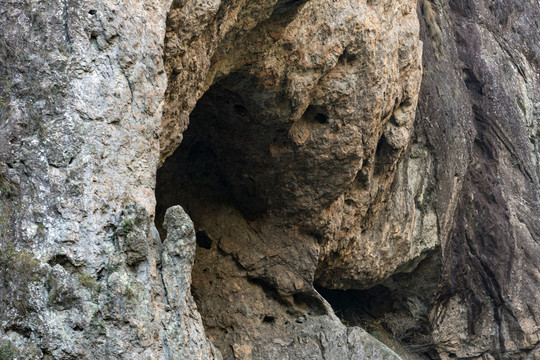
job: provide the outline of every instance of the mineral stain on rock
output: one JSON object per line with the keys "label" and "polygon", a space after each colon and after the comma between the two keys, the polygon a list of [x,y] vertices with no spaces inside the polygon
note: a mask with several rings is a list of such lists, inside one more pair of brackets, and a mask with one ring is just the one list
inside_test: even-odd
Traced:
{"label": "mineral stain on rock", "polygon": [[4,2],[0,10],[0,340],[1,359],[540,359],[540,260],[538,122],[540,111],[540,4],[534,1],[434,0],[313,0],[285,1],[172,0],[61,2],[29,0]]}

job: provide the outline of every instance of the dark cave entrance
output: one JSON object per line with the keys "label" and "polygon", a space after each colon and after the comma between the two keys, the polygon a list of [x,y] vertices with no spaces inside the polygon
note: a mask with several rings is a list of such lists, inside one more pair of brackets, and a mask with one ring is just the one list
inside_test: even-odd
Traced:
{"label": "dark cave entrance", "polygon": [[[173,155],[169,157],[158,171],[156,182],[156,224],[162,238],[167,237],[162,225],[165,212],[170,206],[181,205],[195,223],[197,243],[195,263],[192,269],[192,294],[202,318],[206,333],[225,358],[232,358],[231,346],[247,336],[274,336],[296,331],[303,326],[306,316],[320,316],[328,314],[318,295],[298,293],[284,295],[279,292],[280,286],[270,280],[271,276],[278,277],[277,273],[248,273],[254,268],[280,269],[273,263],[265,261],[265,245],[260,239],[279,245],[280,238],[285,239],[285,230],[262,234],[266,220],[274,207],[282,208],[284,200],[279,190],[283,182],[281,174],[295,166],[292,160],[279,162],[272,157],[271,149],[278,147],[286,153],[290,143],[287,134],[292,124],[282,120],[290,115],[287,107],[282,118],[261,112],[256,104],[258,99],[281,102],[279,95],[253,91],[254,85],[240,75],[233,74],[212,86],[200,99],[190,116],[189,128],[183,133],[183,141]],[[319,107],[310,105],[304,114],[319,126],[328,120]]]}
{"label": "dark cave entrance", "polygon": [[[269,182],[268,170],[263,168],[264,158],[265,136],[270,136],[262,125],[254,120],[256,113],[248,101],[229,89],[226,82],[238,84],[242,81],[233,77],[215,84],[200,98],[190,116],[189,128],[183,133],[183,140],[177,149],[164,163],[157,173],[156,186],[156,225],[163,240],[167,235],[162,226],[165,213],[168,208],[175,205],[181,205],[191,218],[195,226],[197,244],[192,275],[191,292],[201,315],[206,332],[225,357],[232,357],[230,346],[233,342],[234,331],[229,324],[220,322],[220,315],[232,308],[227,303],[234,279],[238,279],[240,271],[231,257],[224,253],[220,244],[222,221],[219,225],[211,224],[212,220],[223,215],[223,209],[232,209],[248,220],[262,216],[267,211],[267,199],[260,177],[265,176]],[[261,322],[266,326],[274,324],[277,318],[270,312],[262,315]],[[239,225],[235,221],[224,225],[233,229]]]}
{"label": "dark cave entrance", "polygon": [[[297,186],[305,180],[303,172],[315,170],[305,164],[299,165],[294,153],[297,149],[288,136],[292,124],[287,121],[292,111],[280,96],[257,89],[246,74],[234,73],[212,85],[199,100],[191,114],[189,126],[183,135],[182,143],[157,172],[156,189],[156,224],[163,239],[166,235],[162,227],[165,210],[172,206],[181,205],[195,223],[197,243],[195,264],[192,271],[193,282],[192,293],[201,313],[206,331],[216,340],[215,345],[226,353],[235,339],[234,330],[216,320],[222,312],[234,308],[227,301],[227,280],[235,281],[246,274],[246,268],[240,269],[256,251],[259,244],[244,239],[237,241],[238,236],[255,222],[267,219],[275,209],[299,210],[295,207],[294,187],[288,187],[291,178],[284,179],[284,174],[292,173]],[[429,277],[438,273],[438,257],[432,256],[423,261],[412,274],[397,275],[384,284],[368,290],[332,290],[316,287],[346,325],[360,326],[401,354],[411,354],[405,359],[437,359],[430,333],[428,313],[439,280]],[[290,328],[290,324],[304,321],[294,312],[303,307],[312,315],[324,315],[325,311],[312,296],[299,293],[287,304],[275,293],[278,288],[275,283],[261,281],[263,275],[248,276],[237,282],[247,291],[262,289],[267,294],[256,300],[267,307],[255,316],[261,321],[257,326]],[[311,131],[324,131],[329,121],[326,109],[317,105],[309,105],[297,122]],[[281,117],[263,112],[257,104],[266,102],[279,103],[284,110]],[[391,158],[388,144],[380,142],[377,148],[378,157]],[[224,215],[224,208],[239,213],[231,222],[213,219]],[[245,248],[239,257],[235,242]],[[272,150],[279,149],[279,158],[273,157]],[[274,264],[265,264],[267,269],[276,268]],[[230,239],[222,242],[221,235]]]}
{"label": "dark cave entrance", "polygon": [[241,97],[229,90],[219,83],[212,86],[202,97],[191,114],[189,126],[183,135],[183,141],[173,155],[169,157],[157,172],[156,195],[157,202],[156,213],[156,223],[163,235],[161,226],[166,209],[174,205],[181,205],[196,223],[197,214],[202,211],[201,204],[216,203],[226,203],[238,208],[247,219],[255,219],[266,212],[268,203],[268,189],[267,184],[272,182],[272,175],[269,169],[269,161],[265,156],[269,146],[265,139],[274,137],[264,125],[255,121],[255,109],[251,109]]}
{"label": "dark cave entrance", "polygon": [[439,360],[431,334],[431,327],[429,319],[429,313],[434,300],[438,282],[439,256],[438,251],[435,251],[423,260],[413,272],[394,275],[383,283],[367,290],[334,290],[315,285],[316,290],[330,303],[335,313],[345,326],[360,326],[374,337],[388,346],[406,360]]}
{"label": "dark cave entrance", "polygon": [[[174,205],[181,205],[193,220],[196,229],[197,247],[193,278],[192,293],[202,314],[204,325],[208,333],[222,338],[215,343],[226,352],[233,338],[229,329],[221,329],[214,319],[216,311],[222,311],[227,305],[215,305],[213,290],[220,279],[213,272],[217,262],[224,261],[219,239],[205,228],[215,215],[220,216],[220,211],[213,212],[213,208],[226,207],[237,210],[247,222],[266,217],[274,206],[283,206],[278,191],[280,180],[280,164],[274,163],[269,149],[277,143],[286,144],[287,127],[278,120],[266,119],[257,110],[249,95],[240,96],[241,91],[230,91],[244,80],[232,76],[215,84],[201,97],[190,117],[190,125],[183,135],[183,141],[173,155],[167,159],[157,173],[156,196],[156,223],[162,237],[166,235],[162,227],[165,210]],[[432,339],[428,316],[438,282],[437,276],[439,263],[437,255],[426,257],[412,274],[398,274],[383,284],[367,290],[331,290],[316,286],[316,290],[327,300],[345,325],[362,327],[376,338],[385,343],[406,359],[438,359]],[[309,117],[315,124],[324,124],[327,120],[315,106],[309,106],[302,117]],[[261,324],[277,326],[282,317],[277,317],[278,312],[261,314]],[[256,279],[247,279],[250,283],[258,284],[266,291],[275,291]],[[233,228],[239,223],[228,223],[226,227]]]}
{"label": "dark cave entrance", "polygon": [[429,321],[425,318],[415,319],[404,305],[400,296],[384,286],[380,285],[368,290],[333,290],[316,286],[316,290],[330,303],[335,313],[345,326],[360,326],[378,340],[384,343],[404,358],[425,359],[438,359],[432,351],[433,344],[429,330]]}

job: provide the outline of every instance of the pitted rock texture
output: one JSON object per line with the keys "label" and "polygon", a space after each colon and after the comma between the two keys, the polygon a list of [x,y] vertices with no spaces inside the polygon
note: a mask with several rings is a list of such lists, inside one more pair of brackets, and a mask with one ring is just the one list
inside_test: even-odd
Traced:
{"label": "pitted rock texture", "polygon": [[198,233],[198,241],[202,246],[197,247],[197,254],[193,277],[193,293],[201,313],[209,337],[226,359],[378,359],[398,360],[401,358],[360,327],[344,327],[324,299],[314,291],[310,294],[296,294],[287,298],[281,297],[274,288],[246,275],[246,270],[239,266],[232,256],[225,256],[214,241]]}
{"label": "pitted rock texture", "polygon": [[[421,241],[415,231],[414,198],[418,187],[410,186],[405,194],[393,199],[390,189],[399,162],[407,147],[414,118],[421,74],[419,32],[414,1],[368,1],[264,1],[255,3],[233,2],[195,10],[189,3],[173,2],[167,25],[165,62],[170,81],[166,96],[161,143],[162,160],[169,156],[158,174],[157,197],[157,224],[166,208],[177,203],[184,206],[215,255],[207,264],[199,257],[194,269],[194,292],[211,338],[226,357],[240,357],[232,344],[252,343],[249,351],[255,359],[264,355],[275,337],[286,343],[299,332],[311,333],[310,325],[284,325],[296,323],[288,312],[297,312],[294,296],[317,303],[322,301],[313,288],[314,280],[336,287],[369,287],[400,269],[407,268],[425,252],[437,246],[436,237]],[[224,283],[214,289],[205,283],[215,277],[240,283],[232,291]],[[308,344],[302,346],[297,344],[287,351],[295,358],[303,358],[310,353]],[[265,323],[260,307],[275,308],[277,321]],[[394,223],[387,222],[385,209],[391,200],[396,202]],[[275,292],[276,300],[257,295],[261,286]],[[307,310],[308,323],[323,321],[323,317]],[[202,17],[190,18],[190,26],[185,28],[186,18],[195,11],[207,12]],[[325,332],[336,326],[335,320],[323,326]],[[240,269],[226,265],[230,256]],[[322,352],[313,358],[334,358]],[[259,284],[247,286],[246,278]],[[411,211],[403,212],[401,207],[411,207]],[[180,147],[169,157],[180,141]]]}
{"label": "pitted rock texture", "polygon": [[[395,1],[385,0],[212,0],[76,1],[5,0],[0,7],[0,337],[0,352],[27,359],[219,359],[222,355],[206,337],[205,331],[227,359],[399,359],[397,355],[358,327],[345,328],[313,285],[323,292],[353,289],[364,325],[374,325],[405,359],[540,359],[539,179],[538,121],[540,114],[540,2],[524,0]],[[424,46],[422,88],[420,92],[422,42]]]}
{"label": "pitted rock texture", "polygon": [[[370,82],[384,66],[368,66],[385,55],[366,44],[391,43],[393,31],[399,31],[400,57],[410,59],[404,69],[414,70],[414,48],[420,48],[414,37],[407,37],[407,11],[393,12],[406,4],[371,2],[357,4],[374,30],[380,18],[386,33],[368,33],[361,52],[345,50],[328,74],[312,81],[325,67],[318,57],[281,57],[280,45],[293,54],[304,34],[295,24],[317,7],[316,18],[324,18],[326,8],[343,4],[309,2],[279,3],[270,15],[267,5],[230,7],[240,19],[249,10],[255,20],[242,22],[242,31],[227,23],[226,6],[218,7],[207,31],[192,27],[214,40],[202,50],[181,40],[184,35],[170,24],[167,63],[171,76],[163,127],[174,129],[162,139],[162,160],[168,157],[183,136],[183,143],[162,168],[158,187],[158,213],[173,203],[184,203],[208,243],[215,243],[221,252],[232,257],[248,276],[275,289],[280,300],[299,294],[313,297],[312,282],[335,289],[367,289],[379,283],[390,288],[393,298],[406,302],[405,311],[416,311],[409,330],[420,324],[429,333],[425,356],[436,358],[520,358],[538,355],[538,303],[534,294],[538,291],[538,234],[535,222],[538,204],[537,126],[538,112],[538,4],[531,2],[489,4],[483,1],[433,2],[425,0],[418,4],[425,46],[423,87],[414,132],[410,135],[410,109],[414,109],[416,95],[403,90],[404,97],[377,112],[377,86],[392,86],[388,83]],[[429,283],[429,295],[415,296],[412,290],[393,287],[390,275],[410,272],[411,289],[420,288],[414,282],[416,266],[426,257],[439,259],[430,271],[442,273],[428,278],[441,283],[436,294],[437,283]],[[196,77],[206,79],[187,96],[177,99],[187,86],[185,67],[197,68]],[[363,87],[350,98],[342,78],[350,83],[360,75]],[[348,122],[358,109],[368,122]],[[313,54],[326,54],[304,40],[301,46],[314,49]],[[310,38],[321,39],[322,25]],[[409,70],[409,84],[414,84],[414,74]],[[328,43],[335,32],[322,38]],[[185,128],[191,126],[180,136],[176,130]],[[398,17],[400,26],[391,26]],[[365,100],[371,107],[361,108]],[[286,74],[294,74],[295,83]],[[350,144],[359,146],[351,152]]]}
{"label": "pitted rock texture", "polygon": [[[165,58],[170,80],[163,120],[162,157],[167,156],[183,137],[182,148],[162,172],[176,172],[159,184],[163,188],[187,189],[158,195],[162,211],[182,198],[191,197],[196,204],[183,201],[199,227],[210,227],[200,218],[214,205],[199,201],[205,191],[230,198],[250,227],[257,228],[258,235],[246,235],[244,240],[231,242],[228,252],[234,251],[238,259],[263,258],[269,253],[264,238],[273,239],[276,256],[265,264],[256,262],[257,272],[272,272],[281,267],[286,276],[267,274],[282,292],[292,293],[311,286],[316,268],[318,281],[335,287],[369,286],[383,279],[436,245],[436,241],[417,242],[414,231],[414,189],[395,201],[412,211],[396,211],[392,225],[387,222],[385,209],[391,201],[390,187],[399,161],[407,147],[414,118],[421,73],[417,18],[413,1],[306,1],[284,2],[268,1],[246,4],[242,2],[221,4],[214,15],[209,13],[202,24],[184,29],[185,15],[190,9],[185,3],[174,3],[169,16]],[[210,182],[214,189],[207,190],[200,185]],[[195,172],[200,167],[202,173],[189,175],[183,170]],[[190,123],[189,131],[179,135]]]}
{"label": "pitted rock texture", "polygon": [[[153,222],[155,174],[159,155],[158,136],[167,81],[162,59],[166,16],[170,3],[166,1],[7,1],[0,5],[0,231],[0,349],[14,348],[16,359],[177,359],[187,352],[193,357],[213,359],[216,354],[208,342],[189,296],[188,276],[193,249],[169,248],[168,244],[180,241],[178,236],[165,241],[165,251]],[[171,277],[164,286],[162,274],[188,273],[184,278]],[[167,302],[165,287],[178,289],[175,298]],[[190,255],[179,261],[176,254],[185,252]],[[185,336],[183,343],[176,335],[179,331]],[[170,220],[171,227],[178,227],[177,222]],[[182,226],[190,226],[183,217]]]}

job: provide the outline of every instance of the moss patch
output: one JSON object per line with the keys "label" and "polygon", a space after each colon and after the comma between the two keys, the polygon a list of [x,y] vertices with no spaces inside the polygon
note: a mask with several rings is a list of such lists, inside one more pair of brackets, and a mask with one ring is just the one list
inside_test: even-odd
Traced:
{"label": "moss patch", "polygon": [[16,354],[16,350],[14,346],[9,342],[5,343],[0,343],[0,360],[12,360],[14,359]]}

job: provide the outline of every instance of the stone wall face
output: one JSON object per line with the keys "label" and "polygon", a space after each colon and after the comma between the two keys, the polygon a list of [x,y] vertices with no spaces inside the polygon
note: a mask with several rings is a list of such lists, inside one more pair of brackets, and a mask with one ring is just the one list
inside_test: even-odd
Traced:
{"label": "stone wall face", "polygon": [[[537,297],[540,271],[537,259],[540,252],[538,218],[538,126],[540,99],[540,37],[537,30],[540,20],[540,6],[539,2],[520,1],[491,3],[486,1],[459,1],[432,3],[424,1],[421,10],[424,44],[424,73],[416,129],[431,145],[435,164],[436,206],[440,226],[442,260],[441,283],[431,315],[435,341],[443,359],[452,355],[461,358],[492,356],[486,358],[537,358],[539,337],[538,326],[539,303]],[[457,204],[455,212],[448,212],[449,204]]]}

